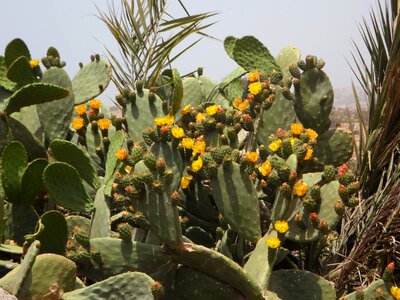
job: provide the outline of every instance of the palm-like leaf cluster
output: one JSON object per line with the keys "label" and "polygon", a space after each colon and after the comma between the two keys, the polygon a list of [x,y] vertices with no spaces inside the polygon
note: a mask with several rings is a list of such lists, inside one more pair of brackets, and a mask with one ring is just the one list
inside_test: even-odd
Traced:
{"label": "palm-like leaf cluster", "polygon": [[384,7],[378,2],[377,12],[371,12],[369,24],[365,18],[360,28],[363,40],[370,56],[368,59],[364,57],[359,46],[355,44],[355,52],[353,56],[355,63],[353,70],[367,97],[368,120],[363,117],[362,108],[356,92],[355,96],[359,117],[361,135],[358,150],[358,168],[363,199],[358,207],[344,218],[334,252],[339,256],[345,258],[332,273],[336,274],[335,281],[338,289],[343,289],[347,286],[367,284],[381,275],[387,264],[391,261],[396,261],[400,255],[400,213],[400,162],[399,158],[400,128],[400,32],[398,13],[400,6],[400,0],[389,0]]}
{"label": "palm-like leaf cluster", "polygon": [[114,3],[108,5],[108,12],[103,12],[99,11],[99,17],[103,21],[118,43],[120,52],[120,57],[108,51],[114,71],[113,80],[120,92],[125,87],[133,89],[135,80],[144,80],[147,87],[153,86],[161,71],[182,55],[186,51],[196,44],[200,39],[190,43],[176,53],[175,48],[180,45],[192,34],[197,33],[201,35],[206,35],[201,31],[213,24],[211,23],[203,24],[203,21],[215,15],[215,13],[202,13],[194,15],[190,15],[181,1],[178,1],[187,15],[177,18],[170,15],[167,11],[167,0],[120,0],[120,7],[118,10]]}
{"label": "palm-like leaf cluster", "polygon": [[378,2],[377,12],[370,12],[370,25],[365,18],[360,28],[363,40],[370,56],[367,60],[356,43],[353,56],[355,63],[354,72],[367,97],[368,115],[368,120],[364,119],[360,102],[356,94],[356,103],[359,114],[361,132],[358,156],[358,170],[361,177],[361,183],[363,188],[364,196],[369,196],[376,191],[383,171],[388,165],[392,153],[400,140],[398,119],[400,111],[400,93],[398,77],[398,68],[400,60],[400,55],[398,51],[400,46],[400,31],[395,29],[397,20],[398,0],[391,0],[389,4],[384,7]]}

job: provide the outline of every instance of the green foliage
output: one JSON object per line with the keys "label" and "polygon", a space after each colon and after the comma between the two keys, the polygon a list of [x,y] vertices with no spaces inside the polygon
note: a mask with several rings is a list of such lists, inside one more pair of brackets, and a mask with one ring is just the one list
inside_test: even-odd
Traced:
{"label": "green foliage", "polygon": [[[80,212],[90,212],[94,210],[93,202],[84,187],[80,175],[74,167],[62,162],[55,162],[48,165],[45,170],[43,176],[44,182],[50,197],[60,205],[73,211]],[[68,198],[64,197],[68,194]]]}
{"label": "green foliage", "polygon": [[[4,219],[4,236],[0,250],[4,255],[21,254],[21,248],[12,248],[11,238],[19,245],[32,246],[21,265],[0,280],[0,286],[8,287],[19,281],[18,294],[28,297],[43,297],[55,281],[64,293],[62,299],[163,299],[292,299],[335,299],[335,291],[324,279],[303,269],[326,275],[329,261],[324,251],[332,246],[330,240],[344,212],[357,204],[358,181],[346,164],[353,154],[352,135],[343,128],[329,129],[329,116],[333,101],[333,91],[328,77],[322,70],[323,62],[310,55],[300,62],[300,50],[293,46],[286,47],[274,58],[266,47],[254,37],[227,38],[224,43],[227,54],[241,66],[218,84],[198,69],[197,76],[182,76],[166,62],[173,44],[200,30],[199,22],[210,15],[204,14],[166,21],[162,19],[164,7],[149,2],[147,8],[138,2],[138,11],[130,12],[118,21],[111,16],[100,16],[119,39],[126,65],[117,65],[114,57],[115,80],[119,90],[116,100],[122,110],[122,116],[115,116],[100,102],[91,100],[102,92],[110,82],[111,66],[95,54],[70,81],[56,48],[50,47],[42,61],[46,69],[42,75],[39,66],[31,67],[31,56],[21,40],[15,40],[7,47],[5,58],[0,60],[0,87],[5,90],[4,113],[0,117],[1,184],[7,204],[1,214]],[[177,30],[178,34],[161,42],[155,24],[164,31]],[[76,271],[93,285],[75,288]],[[40,252],[35,263],[31,249],[40,242]],[[153,53],[147,53],[143,47],[150,40],[154,40]],[[57,289],[46,296],[57,297]],[[125,32],[130,25],[134,27],[132,33]],[[125,9],[131,6],[124,0]],[[28,273],[32,281],[25,280]]]}

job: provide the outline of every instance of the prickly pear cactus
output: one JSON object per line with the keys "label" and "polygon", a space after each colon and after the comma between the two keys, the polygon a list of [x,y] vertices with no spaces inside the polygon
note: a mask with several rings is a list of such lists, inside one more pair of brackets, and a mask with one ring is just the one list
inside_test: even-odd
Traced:
{"label": "prickly pear cactus", "polygon": [[[44,71],[21,40],[14,40],[7,46],[4,57],[0,56],[0,154],[1,199],[0,204],[0,252],[7,260],[0,263],[9,273],[0,279],[0,286],[21,298],[83,299],[336,299],[336,293],[330,283],[310,270],[326,275],[329,270],[322,267],[343,214],[359,204],[357,177],[347,165],[353,154],[353,136],[344,128],[330,128],[330,113],[333,103],[333,90],[327,74],[322,71],[324,62],[311,55],[300,61],[300,50],[293,46],[285,47],[275,58],[256,37],[246,36],[241,38],[229,37],[223,42],[226,52],[239,66],[218,84],[198,70],[196,75],[182,77],[176,69],[164,69],[153,87],[143,78],[134,78],[135,90],[121,89],[115,99],[122,114],[114,116],[101,100],[95,99],[110,82],[111,66],[96,54],[71,80],[64,69],[65,64],[56,48],[50,47],[41,61]],[[368,287],[364,292],[367,298],[371,293]]]}

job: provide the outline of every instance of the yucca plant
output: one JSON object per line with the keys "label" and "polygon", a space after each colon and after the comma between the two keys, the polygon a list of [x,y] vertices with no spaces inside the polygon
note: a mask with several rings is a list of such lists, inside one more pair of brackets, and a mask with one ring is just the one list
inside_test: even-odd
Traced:
{"label": "yucca plant", "polygon": [[388,263],[397,260],[398,267],[399,228],[399,190],[400,186],[399,155],[398,147],[400,140],[400,125],[398,121],[400,114],[400,93],[399,70],[400,55],[399,51],[400,43],[400,35],[398,13],[400,1],[390,0],[383,6],[378,2],[377,10],[370,13],[370,22],[364,19],[360,29],[363,40],[370,57],[363,56],[360,45],[355,44],[354,63],[353,70],[366,95],[367,100],[368,120],[363,115],[362,108],[357,93],[354,93],[359,117],[360,129],[360,138],[357,157],[361,188],[363,200],[353,212],[349,212],[343,220],[341,230],[336,245],[336,253],[345,258],[343,262],[339,264],[333,273],[337,272],[335,278],[337,289],[365,284],[382,275]]}
{"label": "yucca plant", "polygon": [[359,116],[361,134],[360,139],[358,161],[358,171],[360,175],[360,182],[363,188],[363,194],[367,197],[373,194],[378,187],[383,170],[388,167],[393,152],[400,139],[400,127],[397,121],[400,111],[399,101],[400,93],[398,86],[398,66],[400,57],[398,52],[400,45],[400,31],[396,29],[398,6],[398,0],[392,0],[383,7],[378,1],[378,8],[376,12],[372,11],[369,24],[365,18],[361,26],[360,30],[365,46],[369,53],[370,59],[365,58],[359,46],[355,43],[355,51],[353,58],[355,63],[352,69],[359,83],[366,94],[368,114],[367,121],[363,116],[360,102],[356,92],[355,98]]}
{"label": "yucca plant", "polygon": [[113,80],[120,92],[124,88],[135,89],[135,80],[143,80],[146,87],[152,87],[163,69],[167,67],[198,42],[201,38],[185,45],[182,50],[181,44],[191,35],[195,33],[206,36],[202,31],[214,23],[203,24],[203,21],[215,15],[217,13],[202,13],[191,16],[181,0],[179,3],[186,15],[176,18],[167,12],[167,0],[120,0],[120,9],[116,9],[115,3],[109,4],[108,12],[99,11],[99,17],[103,21],[118,43],[120,53],[120,57],[108,51],[114,72]]}

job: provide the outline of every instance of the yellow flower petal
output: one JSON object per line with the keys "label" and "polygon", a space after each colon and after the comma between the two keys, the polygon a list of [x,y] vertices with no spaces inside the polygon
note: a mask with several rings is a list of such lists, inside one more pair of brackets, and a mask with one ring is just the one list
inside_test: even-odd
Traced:
{"label": "yellow flower petal", "polygon": [[271,173],[272,169],[272,166],[269,160],[266,160],[258,169],[263,176],[267,176]]}
{"label": "yellow flower petal", "polygon": [[218,109],[218,105],[210,105],[212,106],[208,106],[206,109],[207,114],[209,114],[211,116],[215,115],[217,113]]}
{"label": "yellow flower petal", "polygon": [[298,196],[300,197],[304,196],[307,191],[309,186],[301,180],[300,180],[294,184],[293,193]]}
{"label": "yellow flower petal", "polygon": [[193,139],[186,137],[188,138],[183,138],[181,142],[183,147],[186,149],[192,149],[194,145],[194,143]]}
{"label": "yellow flower petal", "polygon": [[273,237],[269,237],[268,239],[267,237],[266,243],[269,248],[274,249],[278,249],[276,248],[280,247],[280,243],[281,243],[279,239],[280,238]]}
{"label": "yellow flower petal", "polygon": [[303,133],[304,129],[303,125],[300,123],[292,123],[290,128],[291,128],[292,133],[295,135],[301,135],[299,134]]}
{"label": "yellow flower petal", "polygon": [[282,233],[282,234],[287,232],[289,228],[288,222],[284,220],[277,220],[274,225],[274,227],[277,232]]}
{"label": "yellow flower petal", "polygon": [[250,93],[254,95],[256,95],[260,93],[262,89],[262,85],[261,82],[252,82],[254,83],[250,83],[248,87]]}
{"label": "yellow flower petal", "polygon": [[203,162],[201,156],[199,156],[197,160],[193,161],[191,166],[193,171],[196,172],[197,172],[202,168],[203,164]]}
{"label": "yellow flower petal", "polygon": [[72,128],[73,126],[74,130],[78,131],[79,130],[83,127],[84,127],[84,120],[81,118],[75,118],[72,123]]}
{"label": "yellow flower petal", "polygon": [[39,60],[37,59],[33,59],[29,61],[30,66],[32,69],[39,66]]}
{"label": "yellow flower petal", "polygon": [[183,128],[179,127],[173,127],[171,130],[171,132],[174,138],[179,139],[183,137],[184,136],[184,132]]}
{"label": "yellow flower petal", "polygon": [[282,144],[282,140],[280,139],[278,139],[273,142],[269,144],[269,149],[273,152],[275,152],[279,150]]}
{"label": "yellow flower petal", "polygon": [[187,189],[193,177],[189,175],[190,176],[183,176],[181,180],[180,187],[183,189]]}

